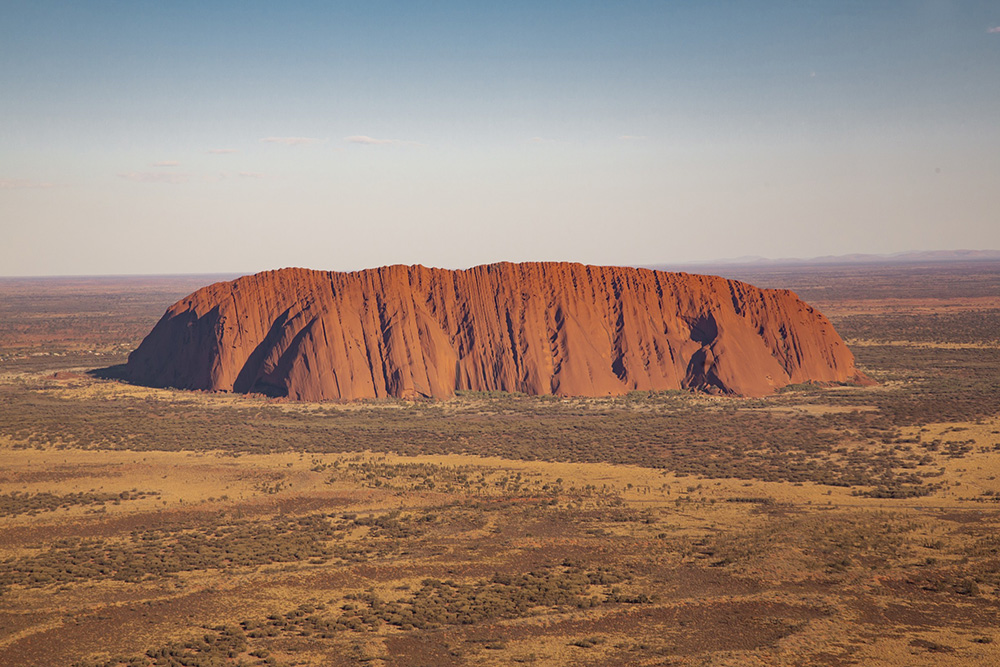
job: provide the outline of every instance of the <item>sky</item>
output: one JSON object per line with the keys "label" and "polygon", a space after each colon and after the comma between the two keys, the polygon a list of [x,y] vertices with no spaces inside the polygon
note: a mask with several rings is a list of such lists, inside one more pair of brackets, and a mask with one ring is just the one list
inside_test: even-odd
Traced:
{"label": "sky", "polygon": [[457,268],[498,261],[558,260],[627,265],[685,263],[744,256],[783,257],[1000,247],[1000,3],[989,1],[787,1],[447,2],[101,1],[0,1],[0,276],[251,272],[288,266],[345,271],[397,263]]}

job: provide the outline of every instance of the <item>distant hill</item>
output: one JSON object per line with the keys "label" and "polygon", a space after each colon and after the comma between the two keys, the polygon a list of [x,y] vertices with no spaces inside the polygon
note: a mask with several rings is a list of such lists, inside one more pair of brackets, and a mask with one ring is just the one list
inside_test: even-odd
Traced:
{"label": "distant hill", "polygon": [[644,267],[659,270],[698,270],[707,267],[730,266],[761,267],[848,265],[875,265],[989,261],[1000,261],[1000,250],[975,250],[963,249],[957,250],[913,251],[890,254],[861,254],[831,255],[809,258],[768,258],[757,256],[750,256],[704,261],[648,265]]}

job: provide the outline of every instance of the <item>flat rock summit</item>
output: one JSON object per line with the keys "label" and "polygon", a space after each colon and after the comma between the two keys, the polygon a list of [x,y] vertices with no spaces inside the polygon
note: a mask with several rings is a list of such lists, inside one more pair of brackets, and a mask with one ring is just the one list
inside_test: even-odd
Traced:
{"label": "flat rock summit", "polygon": [[266,272],[204,287],[171,306],[126,362],[125,379],[148,386],[265,394],[300,400],[346,400],[387,397],[449,397],[457,390],[494,390],[567,396],[608,396],[639,390],[687,389],[742,396],[763,396],[791,383],[864,381],[851,352],[826,318],[790,291],[764,289],[719,277],[619,267],[603,267],[566,263],[499,263],[456,271],[399,265],[347,273],[292,268]]}

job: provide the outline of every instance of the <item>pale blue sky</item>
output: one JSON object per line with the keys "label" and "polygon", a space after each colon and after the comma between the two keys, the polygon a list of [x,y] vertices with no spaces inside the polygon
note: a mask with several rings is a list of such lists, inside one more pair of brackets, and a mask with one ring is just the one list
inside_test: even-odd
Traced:
{"label": "pale blue sky", "polygon": [[0,2],[0,275],[247,272],[292,265],[340,271],[401,262],[458,268],[500,260],[568,260],[605,264],[677,263],[745,255],[777,257],[960,248],[1000,248],[1000,8],[995,2],[504,2],[485,8],[469,2],[38,2]]}

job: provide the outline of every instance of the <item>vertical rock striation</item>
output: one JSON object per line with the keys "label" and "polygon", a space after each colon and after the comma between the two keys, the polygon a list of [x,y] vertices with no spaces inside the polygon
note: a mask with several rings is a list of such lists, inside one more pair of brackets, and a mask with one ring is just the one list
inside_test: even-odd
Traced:
{"label": "vertical rock striation", "polygon": [[129,359],[124,373],[129,380],[145,385],[216,391],[255,392],[301,400],[346,400],[387,397],[449,397],[457,389],[517,391],[532,394],[595,396],[616,395],[635,390],[687,389],[759,397],[791,383],[863,381],[852,355],[827,319],[788,290],[766,290],[718,277],[619,267],[600,267],[566,263],[500,263],[456,271],[410,266],[392,266],[349,273],[288,269],[266,272],[208,286],[173,304]]}

